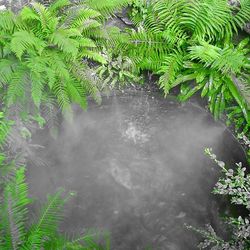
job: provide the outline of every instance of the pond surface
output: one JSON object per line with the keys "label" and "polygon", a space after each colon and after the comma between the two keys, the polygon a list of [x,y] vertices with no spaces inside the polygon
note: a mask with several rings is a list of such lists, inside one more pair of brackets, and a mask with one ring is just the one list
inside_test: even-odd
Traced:
{"label": "pond surface", "polygon": [[210,115],[196,104],[192,103],[180,104],[171,97],[164,99],[158,94],[152,94],[144,91],[133,91],[103,99],[102,105],[91,103],[87,111],[76,111],[76,116],[73,123],[65,122],[61,126],[59,138],[55,140],[51,138],[46,130],[35,135],[34,142],[45,146],[39,154],[47,159],[47,166],[30,167],[28,173],[28,181],[30,185],[31,194],[43,200],[47,193],[54,193],[58,187],[63,187],[67,190],[73,190],[77,192],[77,196],[71,200],[66,209],[66,217],[61,229],[71,233],[81,232],[85,229],[92,228],[111,232],[111,249],[118,250],[140,250],[144,249],[163,250],[195,250],[200,237],[185,228],[184,223],[203,228],[206,223],[211,224],[220,231],[219,215],[225,203],[210,193],[218,177],[218,168],[204,154],[204,147],[212,147],[219,158],[230,163],[241,159],[243,155],[240,147],[223,125],[216,123]]}

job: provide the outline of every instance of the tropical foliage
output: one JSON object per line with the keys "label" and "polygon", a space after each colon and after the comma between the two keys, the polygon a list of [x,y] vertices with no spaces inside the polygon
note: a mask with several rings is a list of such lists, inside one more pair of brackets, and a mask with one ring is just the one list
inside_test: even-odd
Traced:
{"label": "tropical foliage", "polygon": [[98,99],[98,90],[87,71],[87,65],[82,62],[82,58],[87,58],[101,63],[105,63],[105,59],[98,53],[98,47],[95,41],[102,38],[102,33],[100,27],[101,13],[84,5],[77,7],[64,0],[58,0],[47,8],[38,3],[34,3],[31,7],[24,7],[18,15],[14,15],[11,11],[5,11],[0,13],[0,34],[1,38],[0,45],[0,67],[1,99],[4,101],[6,109],[17,103],[25,107],[25,111],[28,113],[39,109],[42,103],[46,102],[51,96],[56,99],[63,111],[69,108],[70,103],[78,103],[82,108],[86,107],[86,96],[90,94]]}
{"label": "tropical foliage", "polygon": [[[66,115],[71,109],[71,104],[75,103],[85,109],[89,95],[100,103],[100,90],[116,87],[122,87],[126,83],[140,82],[140,74],[148,70],[159,77],[158,85],[167,96],[173,88],[180,88],[179,101],[186,101],[196,93],[207,98],[210,110],[218,120],[224,112],[238,129],[244,128],[243,132],[249,132],[250,121],[249,62],[250,38],[236,38],[250,19],[250,0],[240,0],[234,5],[229,5],[227,0],[71,0],[40,0],[32,3],[23,8],[16,14],[9,10],[0,11],[0,99],[1,103],[0,122],[0,145],[3,153],[0,154],[0,249],[21,249],[104,249],[93,241],[93,237],[87,235],[73,240],[59,233],[58,226],[62,218],[63,206],[74,193],[66,194],[61,190],[48,197],[47,202],[33,221],[29,219],[29,208],[33,205],[28,196],[28,189],[25,179],[24,157],[28,157],[32,160],[29,145],[35,122],[40,128],[46,123],[51,128],[59,107]],[[233,204],[245,206],[249,211],[249,176],[239,163],[236,170],[227,169],[223,162],[217,160],[215,155],[207,149],[208,154],[221,168],[224,175],[219,181],[214,191],[216,194],[229,195]],[[207,239],[199,246],[203,248],[241,250],[249,249],[249,214],[247,217],[229,218],[228,222],[233,232],[230,241],[224,241],[209,225],[207,230],[196,230]],[[135,26],[130,29],[108,29],[105,21],[109,18],[115,16],[116,11],[129,6],[129,15]],[[243,135],[241,139],[248,142],[248,137]],[[15,123],[6,118],[15,117]],[[22,140],[18,145],[17,139]]]}
{"label": "tropical foliage", "polygon": [[[1,108],[4,112],[0,112],[0,143],[2,151],[0,155],[0,190],[1,194],[0,205],[0,249],[7,249],[82,249],[109,249],[108,241],[105,248],[95,242],[96,234],[86,234],[85,236],[72,239],[61,234],[58,229],[59,222],[63,219],[62,212],[63,206],[73,194],[65,195],[61,189],[52,196],[48,196],[47,202],[41,210],[37,219],[31,220],[29,210],[32,205],[31,199],[28,198],[28,189],[25,179],[25,167],[20,165],[28,158],[32,161],[29,152],[29,141],[36,122],[41,128],[47,120],[40,116],[46,112],[57,116],[57,105],[64,111],[70,110],[70,103],[78,103],[82,108],[86,108],[87,96],[91,95],[99,102],[99,91],[93,75],[88,65],[89,60],[101,64],[106,64],[105,58],[99,53],[105,34],[102,29],[102,24],[106,17],[117,7],[123,6],[124,2],[103,1],[103,6],[96,6],[95,1],[73,4],[67,0],[58,0],[51,3],[47,3],[46,7],[39,2],[25,7],[17,14],[8,10],[0,12],[0,88]],[[5,118],[15,117],[15,123]]]}
{"label": "tropical foliage", "polygon": [[103,81],[101,86],[101,90],[105,91],[106,89],[107,93],[111,88],[111,90],[115,88],[122,88],[130,84],[131,85],[138,83],[140,83],[142,79],[138,74],[135,63],[128,57],[126,56],[119,55],[115,55],[111,52],[113,51],[104,50],[103,53],[107,62],[106,64],[103,64],[96,68],[96,74],[97,72],[99,78],[104,80]]}
{"label": "tropical foliage", "polygon": [[140,71],[149,70],[155,74],[159,75],[159,85],[166,95],[175,87],[180,86],[180,93],[179,97],[182,102],[186,100],[199,91],[202,97],[207,97],[209,104],[209,108],[216,118],[219,118],[223,112],[229,108],[230,117],[240,120],[239,125],[245,124],[247,130],[250,123],[249,118],[249,100],[248,95],[249,75],[249,38],[244,39],[239,43],[234,41],[234,35],[238,33],[250,19],[250,2],[247,0],[240,0],[240,5],[230,6],[226,0],[221,0],[217,1],[211,0],[195,0],[191,1],[185,0],[173,0],[146,1],[142,0],[133,2],[131,16],[137,28],[124,32],[120,31],[117,35],[115,41],[115,51],[122,51],[133,60]]}
{"label": "tropical foliage", "polygon": [[28,198],[28,188],[25,182],[25,167],[20,168],[15,170],[15,175],[4,187],[3,192],[3,196],[0,202],[0,246],[2,250],[20,249],[24,250],[47,249],[56,249],[60,250],[65,249],[69,250],[72,249],[87,250],[94,249],[98,250],[105,249],[94,242],[94,236],[88,235],[71,240],[66,237],[58,233],[58,225],[63,217],[63,213],[62,213],[64,205],[74,193],[66,195],[63,194],[63,190],[60,190],[53,195],[48,197],[46,203],[40,210],[39,216],[32,222],[28,221],[28,213],[29,215],[28,207],[31,203],[31,199]]}

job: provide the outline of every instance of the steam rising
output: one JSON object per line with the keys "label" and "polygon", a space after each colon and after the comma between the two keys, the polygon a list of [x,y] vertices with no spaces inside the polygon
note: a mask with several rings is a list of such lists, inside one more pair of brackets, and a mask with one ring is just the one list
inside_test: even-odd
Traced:
{"label": "steam rising", "polygon": [[[205,147],[212,147],[219,157],[225,157],[222,142],[225,136],[225,127],[215,123],[212,119],[204,110],[189,103],[181,105],[170,98],[166,100],[156,95],[150,95],[143,91],[104,99],[102,105],[90,104],[88,111],[78,112],[73,123],[63,122],[59,138],[53,141],[46,131],[36,136],[34,140],[47,147],[41,154],[50,161],[50,167],[30,167],[29,178],[32,194],[44,199],[46,193],[52,193],[59,187],[63,187],[67,190],[73,190],[77,192],[77,197],[68,205],[66,213],[67,219],[62,227],[68,232],[74,232],[87,228],[105,229],[111,232],[112,238],[112,249],[119,250],[127,250],[144,249],[149,246],[153,249],[185,250],[194,249],[197,242],[196,235],[192,232],[187,231],[183,225],[187,223],[195,226],[202,226],[206,223],[211,223],[214,227],[219,227],[218,218],[220,204],[211,193],[218,176],[218,168],[205,157],[203,152]],[[227,149],[230,155],[230,144]]]}

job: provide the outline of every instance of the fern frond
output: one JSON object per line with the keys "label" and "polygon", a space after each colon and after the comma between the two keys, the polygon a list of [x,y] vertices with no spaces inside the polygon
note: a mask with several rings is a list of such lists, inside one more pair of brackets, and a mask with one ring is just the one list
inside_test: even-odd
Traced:
{"label": "fern frond", "polygon": [[78,91],[80,91],[80,92],[83,97],[85,91],[87,97],[87,95],[89,95],[98,103],[102,102],[101,101],[101,98],[100,93],[97,87],[99,79],[98,78],[95,71],[87,66],[85,64],[85,68],[83,64],[75,62],[72,66],[72,72],[74,76],[78,81]]}
{"label": "fern frond", "polygon": [[15,53],[18,58],[21,59],[22,56],[27,49],[32,48],[36,48],[39,54],[40,54],[45,46],[45,43],[39,39],[31,33],[27,31],[23,30],[24,31],[18,31],[13,34],[13,38],[12,38],[10,46],[11,46],[11,50]]}
{"label": "fern frond", "polygon": [[181,24],[192,32],[193,36],[202,39],[208,39],[223,38],[224,36],[228,36],[232,37],[232,31],[231,22],[232,16],[231,12],[230,7],[226,1],[222,0],[203,0],[201,1],[195,0],[191,1],[187,1],[184,10],[182,19]]}
{"label": "fern frond", "polygon": [[[70,80],[70,73],[66,63],[62,55],[56,51],[46,51],[46,53],[45,57],[50,67],[55,73],[57,78],[64,79],[67,81],[69,78]],[[53,82],[53,72],[51,72],[51,79]]]}
{"label": "fern frond", "polygon": [[71,27],[78,28],[83,26],[83,24],[95,19],[100,16],[100,13],[92,9],[83,9],[79,11],[79,12],[76,16],[71,24]]}
{"label": "fern frond", "polygon": [[40,21],[40,19],[38,13],[34,11],[34,9],[28,7],[24,7],[21,11],[20,14],[20,18],[21,16],[22,20],[27,21],[25,20]]}
{"label": "fern frond", "polygon": [[58,103],[60,107],[63,111],[69,110],[70,106],[70,101],[66,87],[60,82],[58,80],[54,85],[52,91],[53,89],[53,92],[58,101]]}
{"label": "fern frond", "polygon": [[73,6],[69,8],[68,9],[66,13],[67,14],[65,19],[64,22],[66,26],[66,27],[73,28],[83,28],[83,26],[84,22],[97,19],[98,18],[102,15],[97,11],[88,7],[84,4],[83,5]]}
{"label": "fern frond", "polygon": [[167,0],[160,0],[151,5],[152,11],[149,11],[149,13],[144,22],[145,27],[150,30],[154,32],[161,32],[167,29],[180,32],[180,23],[184,5],[185,5],[185,0],[179,0],[181,1],[173,0],[175,1]]}
{"label": "fern frond", "polygon": [[221,71],[224,74],[228,74],[233,73],[235,74],[240,72],[243,67],[247,64],[247,60],[242,50],[238,50],[237,48],[230,47],[226,47],[222,49],[218,47],[205,42],[201,42],[201,45],[191,46],[189,49],[190,52],[189,57],[192,60],[197,60],[203,63],[204,63],[205,67],[210,67],[217,70]]}
{"label": "fern frond", "polygon": [[0,62],[0,84],[3,85],[8,84],[11,79],[13,75],[13,69],[15,68],[16,62],[15,60],[7,59],[1,59]]}
{"label": "fern frond", "polygon": [[93,48],[97,47],[96,46],[95,42],[91,39],[89,38],[87,38],[82,37],[76,40],[79,42],[79,47]]}
{"label": "fern frond", "polygon": [[54,95],[49,94],[45,95],[44,93],[43,97],[44,99],[42,103],[41,110],[41,112],[40,110],[42,116],[45,120],[46,121],[46,125],[52,133],[58,128],[59,122],[59,110],[58,106],[57,101]]}
{"label": "fern frond", "polygon": [[227,47],[221,50],[220,57],[212,63],[211,68],[214,68],[219,70],[224,74],[229,74],[233,73],[235,74],[240,73],[247,63],[247,60],[244,54],[240,51],[236,49],[228,47],[227,49]]}
{"label": "fern frond", "polygon": [[19,98],[23,98],[25,95],[25,85],[28,79],[27,76],[27,68],[22,66],[18,66],[20,67],[17,67],[15,72],[14,72],[11,80],[8,84],[7,97],[6,95],[7,105],[9,106],[16,102],[17,99]]}
{"label": "fern frond", "polygon": [[32,4],[33,10],[37,13],[39,17],[39,21],[41,25],[41,28],[42,32],[49,33],[53,32],[55,29],[58,23],[57,17],[56,19],[53,14],[44,6],[41,4],[36,2]]}
{"label": "fern frond", "polygon": [[188,48],[189,52],[190,52],[189,57],[191,60],[197,60],[207,65],[209,65],[210,64],[220,56],[220,51],[222,50],[218,47],[203,41],[203,42],[200,43],[200,45],[191,46]]}
{"label": "fern frond", "polygon": [[84,3],[85,3],[92,8],[99,11],[100,12],[104,15],[108,16],[109,15],[110,15],[116,11],[119,10],[124,7],[129,6],[127,5],[133,2],[130,0],[101,0],[103,1],[95,0],[85,0]]}
{"label": "fern frond", "polygon": [[170,54],[165,57],[164,60],[163,64],[158,72],[159,74],[163,74],[162,75],[159,80],[160,89],[161,87],[164,91],[165,95],[168,94],[170,89],[172,88],[171,83],[176,79],[177,75],[179,75],[181,70],[183,66],[184,56],[183,52],[175,51],[174,50],[175,53]]}
{"label": "fern frond", "polygon": [[79,105],[82,109],[86,109],[87,105],[86,92],[86,90],[83,85],[75,80],[76,81],[68,82],[67,85],[67,91],[71,100],[72,103],[75,103]]}
{"label": "fern frond", "polygon": [[82,48],[84,49],[81,49],[81,53],[80,53],[83,58],[87,58],[100,63],[103,64],[107,63],[106,62],[105,58],[99,53],[97,52],[86,49]]}
{"label": "fern frond", "polygon": [[2,30],[9,32],[13,31],[14,28],[16,23],[16,18],[14,14],[10,11],[3,11],[5,12],[1,12],[0,19],[0,29],[4,29]]}
{"label": "fern frond", "polygon": [[23,243],[26,235],[25,231],[25,227],[27,212],[27,205],[31,202],[28,198],[27,189],[28,191],[27,185],[25,182],[25,168],[21,168],[16,170],[15,176],[14,180],[9,182],[4,189],[3,200],[0,205],[1,212],[0,215],[0,230],[5,234],[0,236],[4,242],[5,249],[18,249],[19,245]]}
{"label": "fern frond", "polygon": [[62,210],[66,201],[67,201],[69,197],[63,198],[63,191],[61,188],[56,194],[52,196],[48,196],[47,202],[43,208],[41,210],[37,221],[31,226],[31,230],[28,237],[24,245],[24,249],[40,249],[43,245],[43,240],[53,238],[57,232],[58,223],[62,220]]}
{"label": "fern frond", "polygon": [[139,55],[146,58],[152,56],[152,54],[156,54],[161,55],[167,52],[168,50],[168,45],[166,40],[162,39],[162,35],[160,34],[151,33],[150,31],[146,31],[142,29],[137,32],[132,32],[129,39],[129,44],[130,42],[129,48],[131,48],[129,52],[130,56],[132,56],[135,58]]}
{"label": "fern frond", "polygon": [[37,107],[39,108],[41,103],[43,90],[44,88],[44,81],[43,77],[40,73],[36,72],[32,71],[34,72],[30,72],[30,77],[32,85],[31,88],[31,94],[34,102]]}
{"label": "fern frond", "polygon": [[79,44],[76,39],[69,38],[72,36],[69,32],[69,30],[59,29],[54,33],[52,34],[51,38],[51,42],[58,46],[62,51],[69,54],[74,58],[77,56]]}
{"label": "fern frond", "polygon": [[52,13],[56,13],[59,9],[60,10],[65,7],[69,6],[72,3],[68,0],[57,0],[51,4],[48,9],[48,11]]}
{"label": "fern frond", "polygon": [[241,29],[243,29],[247,22],[249,22],[250,18],[250,2],[247,0],[240,0],[240,5],[239,7],[235,7],[237,12],[237,13],[233,15],[233,19],[232,22]]}

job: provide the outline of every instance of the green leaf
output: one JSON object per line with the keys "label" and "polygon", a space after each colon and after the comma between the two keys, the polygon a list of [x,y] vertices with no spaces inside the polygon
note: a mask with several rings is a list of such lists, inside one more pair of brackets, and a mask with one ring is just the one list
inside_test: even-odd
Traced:
{"label": "green leaf", "polygon": [[43,49],[45,45],[45,43],[41,40],[35,36],[31,33],[25,30],[21,30],[23,31],[18,31],[13,34],[13,38],[12,38],[10,46],[12,51],[14,52],[19,59],[21,59],[22,56],[27,49],[37,49],[38,53],[40,54]]}
{"label": "green leaf", "polygon": [[244,99],[240,94],[240,93],[235,85],[231,79],[227,78],[226,81],[228,87],[230,91],[230,92],[240,107],[244,116],[248,123],[249,121],[250,123],[247,110],[247,106]]}

